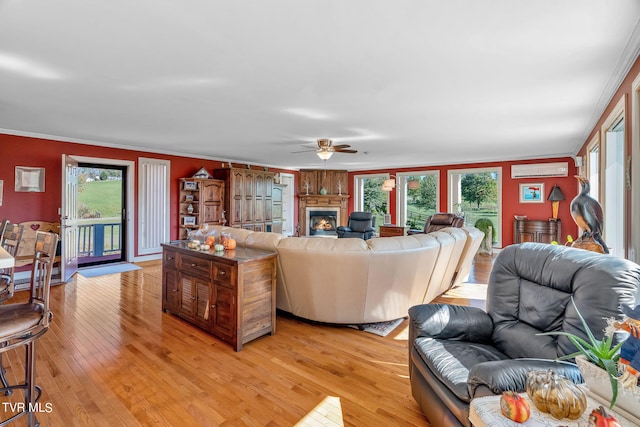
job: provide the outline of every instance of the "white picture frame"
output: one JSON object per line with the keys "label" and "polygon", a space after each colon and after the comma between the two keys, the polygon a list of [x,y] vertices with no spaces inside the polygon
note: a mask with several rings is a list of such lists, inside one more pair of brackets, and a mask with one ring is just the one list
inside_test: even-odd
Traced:
{"label": "white picture frame", "polygon": [[519,185],[519,199],[520,203],[544,203],[544,183],[523,183]]}
{"label": "white picture frame", "polygon": [[31,167],[15,166],[15,192],[45,192],[45,168]]}

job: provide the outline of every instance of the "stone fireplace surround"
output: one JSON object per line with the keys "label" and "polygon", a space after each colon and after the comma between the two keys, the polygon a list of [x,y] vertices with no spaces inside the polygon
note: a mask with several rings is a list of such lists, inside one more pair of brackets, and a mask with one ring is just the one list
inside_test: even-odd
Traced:
{"label": "stone fireplace surround", "polygon": [[309,211],[333,211],[337,212],[337,222],[336,227],[342,225],[346,225],[348,221],[348,195],[298,195],[299,203],[299,226],[301,236],[309,236]]}

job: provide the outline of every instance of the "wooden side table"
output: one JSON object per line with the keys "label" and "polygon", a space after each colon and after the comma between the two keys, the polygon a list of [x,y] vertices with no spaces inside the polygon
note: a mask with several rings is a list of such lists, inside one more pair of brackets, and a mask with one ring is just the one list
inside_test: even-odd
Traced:
{"label": "wooden side table", "polygon": [[409,227],[405,226],[391,225],[380,225],[379,228],[379,237],[385,237],[404,236],[409,228]]}
{"label": "wooden side table", "polygon": [[540,412],[531,401],[526,393],[521,393],[529,404],[531,412],[530,417],[524,424],[518,423],[507,418],[502,415],[500,409],[500,395],[490,396],[473,399],[470,404],[469,419],[471,423],[474,427],[488,426],[495,427],[521,427],[526,425],[528,427],[556,427],[560,425],[571,427],[583,427],[588,425],[588,419],[591,411],[601,405],[606,407],[607,411],[616,417],[622,426],[632,426],[637,425],[635,421],[631,421],[614,410],[610,410],[607,405],[593,399],[591,395],[587,392],[587,408],[580,419],[576,420],[572,420],[566,419],[558,420],[554,418],[549,414]]}

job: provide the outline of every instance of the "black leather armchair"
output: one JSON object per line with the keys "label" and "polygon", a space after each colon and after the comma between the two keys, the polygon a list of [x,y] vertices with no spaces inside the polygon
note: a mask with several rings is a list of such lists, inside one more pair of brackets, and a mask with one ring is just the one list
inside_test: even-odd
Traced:
{"label": "black leather armchair", "polygon": [[347,226],[338,226],[336,230],[339,238],[360,238],[367,240],[375,236],[375,216],[370,212],[352,212],[349,217]]}
{"label": "black leather armchair", "polygon": [[608,317],[622,318],[621,305],[635,307],[640,300],[640,266],[627,260],[569,247],[536,243],[526,243],[505,247],[497,257],[489,280],[486,312],[478,308],[443,304],[429,304],[410,307],[409,366],[412,394],[432,426],[468,426],[469,401],[476,397],[500,393],[505,390],[525,391],[526,372],[532,369],[553,369],[577,382],[582,382],[582,377],[573,363],[553,361],[558,357],[575,352],[575,348],[565,336],[537,335],[542,332],[563,331],[587,337],[570,298],[572,297],[594,335],[601,339]]}
{"label": "black leather armchair", "polygon": [[414,229],[410,229],[407,233],[408,235],[419,234],[424,234],[439,230],[448,227],[455,227],[459,228],[464,227],[465,218],[457,214],[442,212],[430,216],[426,219],[424,227],[422,230]]}

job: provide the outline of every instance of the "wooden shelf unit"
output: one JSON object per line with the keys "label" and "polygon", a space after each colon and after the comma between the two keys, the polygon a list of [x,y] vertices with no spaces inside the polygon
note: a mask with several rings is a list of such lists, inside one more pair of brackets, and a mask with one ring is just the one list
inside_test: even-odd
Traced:
{"label": "wooden shelf unit", "polygon": [[[179,203],[180,239],[186,239],[189,230],[197,229],[201,224],[206,223],[210,225],[222,225],[223,221],[223,204],[225,187],[224,181],[217,179],[191,178],[181,178],[180,181]],[[188,223],[189,219],[193,223]],[[191,212],[189,206],[191,206]]]}

